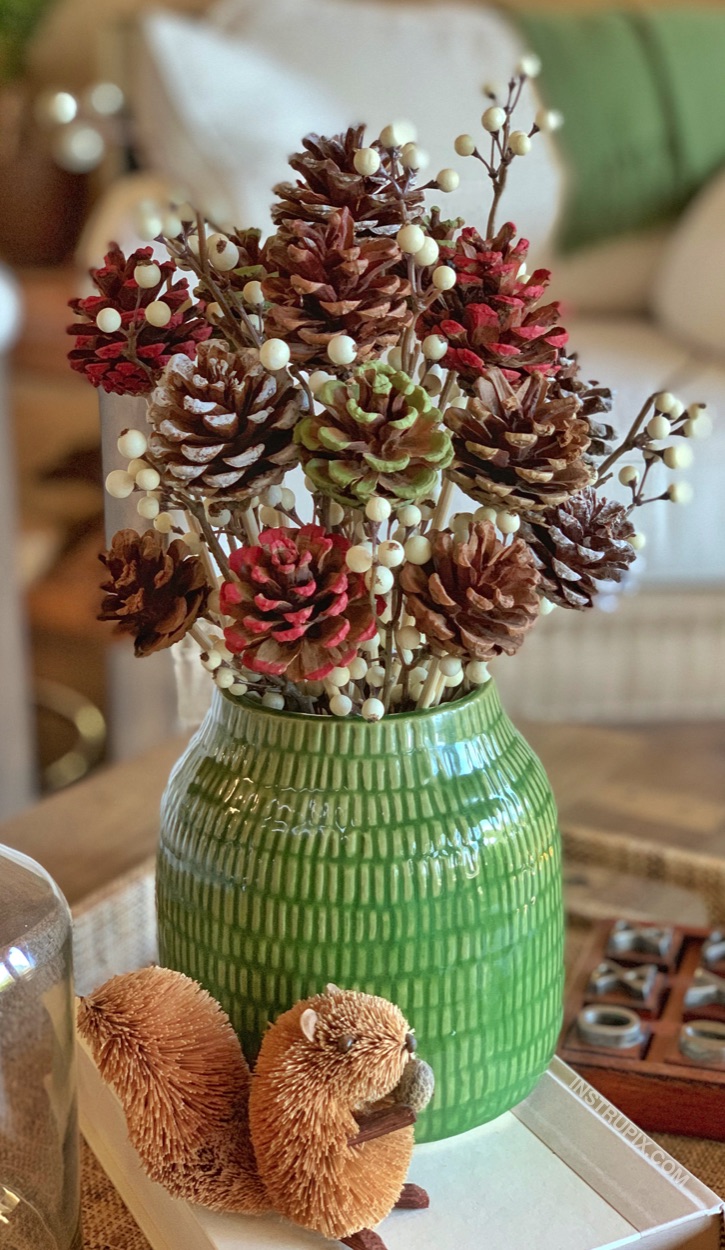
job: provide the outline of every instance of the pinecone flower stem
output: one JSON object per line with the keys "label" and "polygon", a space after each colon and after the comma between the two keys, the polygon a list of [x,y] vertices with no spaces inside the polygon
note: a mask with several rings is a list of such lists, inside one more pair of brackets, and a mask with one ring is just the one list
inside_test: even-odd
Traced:
{"label": "pinecone flower stem", "polygon": [[654,403],[655,394],[650,394],[641,408],[624,438],[602,462],[599,466],[595,486],[602,487],[614,475],[610,471],[615,463],[623,456],[638,447],[637,437]]}
{"label": "pinecone flower stem", "polygon": [[187,504],[188,509],[198,525],[209,552],[213,555],[219,570],[226,580],[232,578],[227,557],[217,538],[206,514],[203,504],[190,500]]}
{"label": "pinecone flower stem", "polygon": [[179,245],[178,240],[164,238],[164,244],[174,260],[188,266],[192,270],[221,309],[223,316],[217,323],[223,330],[228,341],[241,350],[249,349],[249,340],[240,332],[238,316],[241,319],[254,345],[258,347],[263,339],[241,303],[233,307],[225,293],[218,285],[209,264],[204,229],[198,234],[199,242],[199,257],[192,251],[185,236],[183,245]]}

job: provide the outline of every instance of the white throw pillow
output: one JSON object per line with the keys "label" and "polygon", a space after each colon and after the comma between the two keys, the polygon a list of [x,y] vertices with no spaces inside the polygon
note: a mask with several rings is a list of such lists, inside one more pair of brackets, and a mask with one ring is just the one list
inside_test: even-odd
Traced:
{"label": "white throw pillow", "polygon": [[288,154],[299,146],[300,135],[312,129],[335,130],[344,107],[325,84],[309,74],[298,74],[273,57],[204,23],[157,12],[144,21],[132,88],[134,111],[142,147],[152,168],[164,174],[217,222],[265,228],[268,224],[272,185],[286,176]]}
{"label": "white throw pillow", "polygon": [[662,259],[659,276],[654,289],[652,310],[665,329],[679,341],[714,357],[725,358],[725,172],[720,172],[704,189],[684,214],[674,233]]}
{"label": "white throw pillow", "polygon": [[566,309],[581,314],[632,315],[647,313],[651,305],[653,285],[660,268],[673,228],[668,225],[634,233],[623,234],[571,253],[541,257],[541,262],[552,270],[551,295],[562,301]]}
{"label": "white throw pillow", "polygon": [[[181,179],[188,168],[193,185],[215,186],[240,207],[255,204],[254,214],[245,212],[241,224],[267,224],[271,183],[292,176],[283,157],[298,149],[304,132],[335,133],[353,123],[367,122],[374,137],[385,124],[405,116],[417,125],[420,145],[431,154],[430,174],[451,166],[462,173],[462,185],[455,194],[430,193],[429,202],[482,227],[491,197],[484,171],[474,160],[457,158],[452,147],[457,134],[469,131],[483,140],[480,117],[486,103],[480,87],[487,78],[504,84],[526,47],[511,23],[492,9],[443,4],[414,5],[353,0],[236,0],[218,6],[202,25],[157,16],[146,23],[146,53],[136,88],[143,137],[157,165]],[[538,137],[530,155],[514,162],[499,220],[512,219],[536,250],[549,238],[558,209],[563,180],[551,141]],[[521,107],[521,125],[529,125],[539,104],[534,88],[526,87]],[[325,102],[315,110],[315,94]],[[336,100],[334,116],[326,105]]]}

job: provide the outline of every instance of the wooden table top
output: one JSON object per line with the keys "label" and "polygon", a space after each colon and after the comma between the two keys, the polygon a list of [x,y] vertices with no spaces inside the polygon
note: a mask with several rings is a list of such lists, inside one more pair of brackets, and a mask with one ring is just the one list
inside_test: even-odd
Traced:
{"label": "wooden table top", "polygon": [[[562,824],[653,839],[662,844],[725,857],[725,721],[620,729],[572,725],[529,724],[520,726],[547,768],[557,800]],[[172,764],[183,749],[183,737],[163,743],[144,757],[101,769],[89,779],[40,802],[0,826],[0,841],[37,859],[59,883],[71,905],[153,855],[157,834],[159,801]]]}

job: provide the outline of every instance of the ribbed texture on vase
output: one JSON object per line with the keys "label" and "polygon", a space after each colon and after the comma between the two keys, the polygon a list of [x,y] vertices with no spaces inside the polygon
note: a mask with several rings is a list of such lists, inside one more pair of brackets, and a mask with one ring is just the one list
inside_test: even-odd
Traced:
{"label": "ribbed texture on vase", "polygon": [[386,996],[399,1004],[418,1034],[420,1053],[436,1070],[435,1100],[421,1117],[416,1134],[419,1141],[457,1134],[494,1117],[525,1097],[552,1057],[561,1017],[563,927],[558,833],[553,798],[541,764],[502,711],[491,682],[468,698],[434,711],[389,717],[376,724],[276,712],[216,695],[208,717],[173,772],[163,802],[157,892],[161,960],[200,980],[228,1011],[252,1060],[268,1022],[297,1000],[319,992],[328,981]]}

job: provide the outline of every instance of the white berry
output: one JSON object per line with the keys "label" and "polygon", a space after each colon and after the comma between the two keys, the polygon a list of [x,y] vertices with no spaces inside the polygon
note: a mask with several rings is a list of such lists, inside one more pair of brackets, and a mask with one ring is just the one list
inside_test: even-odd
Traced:
{"label": "white berry", "polygon": [[265,504],[260,506],[258,511],[259,521],[264,527],[277,528],[280,523],[280,514],[276,509]]}
{"label": "white berry", "polygon": [[446,291],[451,289],[456,285],[457,277],[455,270],[451,266],[445,265],[440,265],[433,271],[432,280],[433,286],[440,291]]}
{"label": "white berry", "polygon": [[505,535],[516,533],[520,527],[521,519],[519,515],[508,511],[502,511],[497,514],[496,519],[496,524],[500,532]]}
{"label": "white berry", "polygon": [[512,132],[509,137],[509,147],[515,156],[525,156],[530,152],[532,144],[531,139],[527,133],[523,131],[518,130]]}
{"label": "white berry", "polygon": [[522,56],[516,68],[517,75],[535,79],[540,74],[542,67],[542,63],[540,57],[532,51]]}
{"label": "white berry", "polygon": [[425,536],[417,535],[409,538],[404,547],[406,560],[413,565],[422,565],[426,563],[430,560],[432,552],[432,547],[430,542]]}
{"label": "white berry", "polygon": [[194,531],[188,531],[182,535],[182,540],[188,548],[191,554],[199,554],[204,546],[199,534]]}
{"label": "white berry", "polygon": [[157,470],[150,466],[138,472],[135,479],[137,487],[142,490],[149,491],[156,490],[160,483],[160,476]]}
{"label": "white berry", "polygon": [[315,370],[309,375],[308,384],[312,395],[315,396],[318,392],[328,381],[332,380],[332,375],[323,370]]}
{"label": "white berry", "polygon": [[345,513],[344,507],[334,500],[329,503],[328,514],[329,524],[332,526],[339,526],[344,519]]}
{"label": "white berry", "polygon": [[400,648],[409,652],[415,651],[421,644],[422,640],[422,636],[419,630],[415,626],[407,625],[400,628],[397,633],[397,641]]}
{"label": "white berry", "polygon": [[223,658],[220,652],[215,649],[209,651],[206,659],[202,661],[204,667],[207,671],[212,672],[216,671],[222,664]]}
{"label": "white berry", "polygon": [[229,687],[229,691],[232,695],[240,697],[246,694],[248,688],[246,682],[240,681],[235,679],[234,683]]}
{"label": "white berry", "polygon": [[703,439],[708,437],[712,431],[712,420],[707,412],[701,411],[699,416],[690,416],[682,428],[685,436],[689,438]]}
{"label": "white berry", "polygon": [[462,157],[472,156],[476,149],[476,144],[474,138],[468,133],[459,135],[455,140],[454,145],[456,154]]}
{"label": "white berry", "polygon": [[359,573],[366,573],[372,566],[373,561],[372,552],[363,545],[357,545],[348,549],[345,557],[346,565],[352,572]]}
{"label": "white berry", "polygon": [[426,237],[423,245],[414,256],[414,261],[417,266],[422,267],[429,267],[434,265],[437,261],[439,257],[439,246],[436,240],[430,237]]}
{"label": "white berry", "polygon": [[148,520],[153,520],[159,514],[160,510],[159,500],[153,495],[149,495],[138,500],[137,507],[137,511],[140,516]]}
{"label": "white berry", "polygon": [[539,609],[539,614],[542,616],[546,616],[552,613],[555,609],[557,605],[550,600],[542,597],[540,600]]}
{"label": "white berry", "polygon": [[661,413],[669,414],[678,402],[674,396],[669,392],[661,392],[654,396],[654,406],[657,411]]}
{"label": "white berry", "polygon": [[619,472],[618,477],[621,484],[625,485],[636,484],[639,480],[639,474],[637,470],[634,466],[628,465],[622,467]]}
{"label": "white berry", "polygon": [[663,457],[664,464],[669,468],[673,470],[678,469],[685,469],[690,467],[694,459],[693,452],[690,446],[686,444],[679,444],[681,445],[667,447],[664,452]]}
{"label": "white berry", "polygon": [[432,334],[423,339],[422,346],[423,355],[429,360],[435,362],[441,360],[446,354],[448,350],[448,341],[439,335]]}
{"label": "white berry", "polygon": [[381,700],[374,698],[369,698],[362,704],[361,712],[364,719],[368,721],[379,721],[384,717],[385,711],[384,705]]}
{"label": "white berry", "polygon": [[265,492],[263,498],[265,506],[275,509],[282,503],[282,488],[278,485],[271,485]]}
{"label": "white berry", "polygon": [[117,447],[120,454],[129,460],[142,457],[147,449],[147,438],[141,430],[130,429],[123,432],[117,441]]}
{"label": "white berry", "polygon": [[489,672],[486,662],[472,660],[466,665],[465,674],[469,682],[474,685],[481,685],[488,681],[489,677]]}
{"label": "white berry", "polygon": [[393,369],[400,370],[402,369],[402,352],[400,347],[393,347],[388,354],[388,362]]}
{"label": "white berry", "polygon": [[129,497],[134,489],[134,478],[125,470],[118,469],[110,472],[105,479],[105,487],[107,492],[112,498],[121,499]]}
{"label": "white berry", "polygon": [[444,678],[444,686],[448,688],[452,688],[461,684],[464,676],[463,669],[461,668],[455,673]]}
{"label": "white berry", "polygon": [[148,323],[157,328],[162,328],[169,324],[172,316],[172,311],[168,304],[161,300],[156,300],[147,305],[144,311],[145,318]]}
{"label": "white berry", "polygon": [[242,294],[244,301],[253,306],[258,306],[263,304],[265,298],[263,292],[261,283],[257,280],[250,280],[242,287]]}
{"label": "white berry", "polygon": [[672,427],[669,418],[661,413],[657,413],[649,421],[646,428],[648,434],[652,439],[659,440],[665,439],[670,435]]}
{"label": "white berry", "polygon": [[121,329],[122,321],[121,315],[116,308],[109,308],[101,309],[96,318],[96,327],[103,333],[113,333]]}
{"label": "white berry", "polygon": [[461,672],[462,668],[462,663],[459,657],[453,656],[445,656],[439,660],[439,670],[444,677],[451,677]]}
{"label": "white berry", "polygon": [[270,372],[277,372],[285,368],[290,362],[290,349],[287,343],[278,338],[272,338],[265,341],[259,349],[259,358],[263,368]]}
{"label": "white berry", "polygon": [[450,168],[444,168],[436,175],[436,183],[439,189],[445,193],[450,193],[456,190],[460,184],[460,176],[457,171]]}
{"label": "white berry", "polygon": [[344,666],[336,666],[330,672],[325,679],[332,687],[341,687],[347,684],[350,679],[350,673],[348,667]]}
{"label": "white berry", "polygon": [[377,595],[387,595],[393,587],[394,583],[394,574],[390,568],[381,565],[370,569],[365,575],[365,584]]}
{"label": "white berry", "polygon": [[338,692],[330,698],[329,703],[330,710],[334,716],[345,717],[349,715],[352,709],[352,701],[350,697]]}
{"label": "white berry", "polygon": [[481,506],[474,512],[474,520],[480,521],[496,522],[497,513],[494,508],[486,506]]}
{"label": "white berry", "polygon": [[368,147],[358,149],[355,153],[353,159],[353,164],[356,172],[362,176],[371,176],[377,173],[380,167],[381,161],[379,153],[373,148]]}
{"label": "white berry", "polygon": [[678,482],[669,485],[667,489],[668,498],[673,502],[679,504],[686,505],[690,503],[694,496],[694,491],[692,485],[688,482]]}
{"label": "white berry", "polygon": [[372,688],[378,688],[383,686],[385,681],[385,668],[380,663],[374,663],[369,666],[367,677],[367,683]]}
{"label": "white berry", "polygon": [[360,681],[367,675],[368,669],[368,662],[361,656],[353,659],[348,666],[350,679],[354,681]]}
{"label": "white berry", "polygon": [[420,149],[415,143],[411,142],[405,144],[402,149],[401,156],[401,163],[404,168],[415,171],[424,169],[428,166],[430,158],[426,152]]}
{"label": "white berry", "polygon": [[143,289],[150,289],[158,285],[161,281],[161,271],[159,265],[155,263],[140,264],[135,267],[133,277],[139,287]]}
{"label": "white berry", "polygon": [[398,523],[405,527],[413,527],[420,524],[422,517],[420,509],[415,504],[407,504],[400,508],[397,514]]}
{"label": "white berry", "polygon": [[263,706],[269,709],[276,710],[283,710],[285,705],[284,695],[276,691],[266,691],[262,697],[261,701]]}
{"label": "white berry", "polygon": [[481,120],[484,129],[490,133],[496,133],[503,127],[506,121],[506,112],[501,106],[491,106],[484,111]]}
{"label": "white berry", "polygon": [[426,237],[422,228],[416,224],[410,223],[401,227],[397,234],[397,241],[402,251],[407,254],[415,255],[423,247]]}
{"label": "white berry", "polygon": [[404,549],[400,542],[393,540],[386,540],[379,545],[377,551],[377,559],[380,565],[388,569],[398,567],[404,561]]}
{"label": "white berry", "polygon": [[332,337],[327,346],[327,355],[331,362],[336,365],[341,366],[350,365],[354,360],[357,353],[357,345],[355,341],[351,336],[341,334]]}
{"label": "white berry", "polygon": [[381,523],[385,521],[390,517],[392,509],[388,500],[382,497],[371,497],[367,502],[365,506],[365,513],[368,519],[377,523]]}
{"label": "white berry", "polygon": [[646,536],[640,532],[636,532],[628,538],[628,540],[633,549],[637,551],[642,550],[646,544]]}
{"label": "white berry", "polygon": [[410,142],[414,142],[416,138],[416,131],[414,126],[409,122],[405,120],[400,120],[383,128],[380,135],[380,141],[383,147],[388,148],[401,147]]}
{"label": "white berry", "polygon": [[537,111],[535,118],[535,122],[538,129],[543,133],[552,133],[560,129],[564,123],[564,118],[562,113],[557,110],[549,110],[542,108]]}
{"label": "white berry", "polygon": [[233,270],[239,261],[239,248],[223,234],[215,233],[207,239],[207,250],[210,263],[218,272],[227,272]]}

